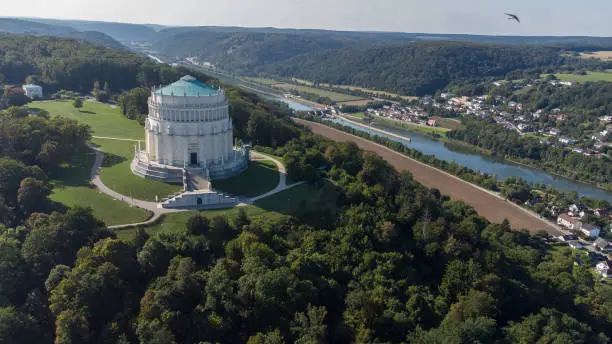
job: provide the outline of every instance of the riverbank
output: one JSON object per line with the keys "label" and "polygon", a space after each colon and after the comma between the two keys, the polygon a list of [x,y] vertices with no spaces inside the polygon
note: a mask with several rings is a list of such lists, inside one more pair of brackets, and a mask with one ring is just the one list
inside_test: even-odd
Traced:
{"label": "riverbank", "polygon": [[525,228],[534,233],[543,230],[551,234],[558,235],[559,231],[557,226],[550,222],[540,218],[534,213],[506,200],[497,194],[493,192],[467,182],[451,174],[425,164],[377,143],[368,140],[319,123],[296,119],[300,123],[307,126],[315,133],[329,138],[336,141],[353,141],[362,149],[375,152],[397,169],[410,172],[418,182],[429,188],[436,188],[443,194],[447,195],[453,199],[462,201],[475,208],[478,213],[493,222],[499,223],[507,218],[511,225],[515,229]]}

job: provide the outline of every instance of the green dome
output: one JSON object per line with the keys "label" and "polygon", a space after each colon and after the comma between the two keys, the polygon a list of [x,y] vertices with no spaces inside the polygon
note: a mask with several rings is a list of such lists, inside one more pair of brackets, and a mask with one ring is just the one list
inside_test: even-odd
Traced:
{"label": "green dome", "polygon": [[197,81],[194,77],[188,75],[183,77],[179,80],[167,86],[161,88],[154,91],[155,94],[161,95],[188,96],[192,97],[199,96],[208,96],[217,94],[218,90],[213,87]]}

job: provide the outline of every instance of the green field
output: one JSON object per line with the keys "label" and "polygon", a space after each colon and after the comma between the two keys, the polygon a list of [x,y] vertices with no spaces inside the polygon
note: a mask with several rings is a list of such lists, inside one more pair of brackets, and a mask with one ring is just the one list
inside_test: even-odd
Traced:
{"label": "green field", "polygon": [[90,174],[95,156],[94,152],[89,152],[83,155],[75,157],[72,164],[68,164],[61,166],[60,179],[52,181],[53,189],[50,197],[52,201],[61,203],[67,207],[80,206],[91,207],[95,216],[103,221],[108,225],[115,225],[129,223],[135,223],[145,221],[151,214],[147,211],[136,207],[132,207],[125,203],[114,199],[102,193],[96,188],[90,185]]}
{"label": "green field", "polygon": [[54,101],[50,102],[33,102],[29,107],[42,109],[48,111],[51,115],[69,118],[91,126],[93,135],[98,136],[125,138],[144,140],[144,128],[136,121],[130,120],[123,116],[118,108],[113,108],[109,105],[95,102],[85,101],[83,108],[79,109],[74,108],[71,101]]}
{"label": "green field", "polygon": [[565,74],[558,73],[553,75],[558,79],[562,81],[577,82],[592,82],[603,81],[612,82],[612,73],[604,72],[594,72],[588,71],[587,75]]}
{"label": "green field", "polygon": [[[296,215],[303,207],[306,202],[317,202],[318,190],[314,187],[306,184],[302,184],[258,201],[253,205],[243,207],[249,217],[254,219],[260,216],[266,216],[266,218],[285,215]],[[164,215],[164,219],[159,223],[145,228],[148,234],[153,235],[164,232],[178,232],[184,230],[186,221],[190,217],[199,212],[195,211],[174,213]],[[221,215],[226,217],[230,220],[238,214],[239,208],[201,211],[199,213],[210,218]],[[117,231],[118,237],[122,239],[130,239],[136,231],[136,227]]]}
{"label": "green field", "polygon": [[148,201],[155,201],[157,195],[159,200],[182,190],[182,185],[164,183],[145,179],[137,176],[132,173],[130,167],[130,163],[134,156],[134,146],[135,142],[104,139],[93,139],[92,142],[98,146],[106,154],[100,172],[100,177],[103,183],[108,187],[126,196],[136,199]]}
{"label": "green field", "polygon": [[273,87],[279,88],[285,90],[290,90],[292,89],[301,92],[315,94],[321,97],[327,97],[333,101],[338,102],[353,101],[363,99],[363,97],[358,97],[350,95],[334,92],[329,91],[307,86],[288,84],[278,84]]}
{"label": "green field", "polygon": [[436,121],[437,123],[441,128],[445,128],[451,130],[458,130],[463,128],[463,126],[460,120],[451,118],[446,118],[438,116],[434,116],[430,118],[437,120]]}
{"label": "green field", "polygon": [[265,85],[271,85],[275,84],[280,83],[279,81],[272,79],[268,78],[250,77],[243,77],[244,80],[248,81]]}
{"label": "green field", "polygon": [[422,125],[417,124],[409,122],[400,121],[377,117],[375,117],[375,123],[381,126],[386,127],[394,128],[403,130],[419,132],[427,134],[435,134],[443,136],[446,136],[446,132],[450,131],[450,129],[441,127],[433,127]]}
{"label": "green field", "polygon": [[277,167],[275,163],[269,160],[256,160],[250,162],[248,169],[241,174],[227,179],[213,181],[212,184],[214,188],[232,195],[252,197],[264,194],[276,187],[279,181],[279,175]]}
{"label": "green field", "polygon": [[[156,194],[160,199],[180,191],[183,186],[152,181],[143,179],[133,174],[130,169],[130,162],[133,158],[135,142],[93,138],[92,142],[98,146],[106,154],[100,173],[100,177],[106,186],[126,196],[147,201],[155,201]],[[144,140],[144,128],[136,121],[127,119],[117,108],[113,108],[108,104],[86,101],[82,109],[75,109],[70,101],[54,101],[50,102],[34,102],[31,107],[47,110],[52,116],[61,116],[90,125],[94,136]],[[71,198],[68,194],[63,198]],[[76,190],[67,190],[71,192]]]}

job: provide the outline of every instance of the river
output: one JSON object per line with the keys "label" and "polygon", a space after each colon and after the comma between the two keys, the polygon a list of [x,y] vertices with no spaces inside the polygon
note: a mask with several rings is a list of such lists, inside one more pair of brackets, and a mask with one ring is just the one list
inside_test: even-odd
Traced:
{"label": "river", "polygon": [[568,179],[551,175],[541,170],[518,165],[503,161],[499,161],[476,153],[463,152],[449,148],[444,142],[436,140],[416,132],[405,132],[400,130],[384,128],[384,130],[401,136],[410,138],[412,142],[408,143],[399,139],[358,126],[349,123],[341,119],[328,119],[328,120],[362,131],[364,131],[374,135],[383,136],[426,154],[435,156],[436,158],[450,162],[454,161],[458,164],[491,175],[495,174],[499,180],[512,176],[521,178],[533,183],[537,183],[549,185],[556,189],[567,192],[576,191],[581,195],[593,198],[606,200],[612,203],[612,192],[608,192],[589,185],[572,181]]}

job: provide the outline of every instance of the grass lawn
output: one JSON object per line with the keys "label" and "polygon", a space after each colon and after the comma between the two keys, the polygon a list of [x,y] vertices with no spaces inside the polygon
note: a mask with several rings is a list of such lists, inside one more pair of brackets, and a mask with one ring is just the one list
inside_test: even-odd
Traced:
{"label": "grass lawn", "polygon": [[137,176],[132,173],[130,167],[130,163],[134,155],[134,142],[103,139],[93,139],[92,142],[100,147],[100,149],[106,154],[100,172],[100,178],[106,186],[126,196],[141,200],[150,201],[155,201],[156,194],[160,200],[183,189],[181,185],[164,183],[145,179]]}
{"label": "grass lawn", "polygon": [[50,197],[52,201],[57,202],[69,207],[78,206],[92,207],[94,216],[104,221],[108,225],[113,225],[142,222],[149,218],[151,214],[147,211],[136,207],[132,207],[125,203],[114,199],[102,193],[96,188],[89,184],[90,173],[95,157],[94,152],[89,152],[81,156],[75,157],[72,164],[67,164],[61,167],[60,175],[60,179],[52,181],[53,189]]}
{"label": "grass lawn", "polygon": [[450,129],[451,130],[456,130],[464,128],[460,120],[451,118],[446,118],[438,116],[433,116],[432,119],[435,119],[438,125],[442,128]]}
{"label": "grass lawn", "polygon": [[298,92],[302,92],[315,94],[322,97],[326,97],[330,98],[333,102],[341,102],[359,100],[364,98],[335,92],[333,92],[316,88],[307,86],[288,84],[278,84],[273,87],[280,88],[286,90],[297,90]]}
{"label": "grass lawn", "polygon": [[[612,82],[612,73],[604,72],[594,72],[588,71],[586,75],[581,75],[561,73],[553,74],[556,78],[562,81],[577,82],[590,82],[605,81]],[[547,76],[546,74],[541,75],[543,78]]]}
{"label": "grass lawn", "polygon": [[107,104],[87,101],[83,102],[83,108],[79,109],[74,108],[71,101],[53,101],[51,102],[35,102],[30,104],[30,107],[42,109],[47,111],[53,116],[61,116],[78,121],[82,123],[90,125],[94,136],[114,137],[144,140],[144,128],[136,121],[130,120],[123,116],[118,108],[112,108]]}
{"label": "grass lawn", "polygon": [[244,80],[261,84],[266,85],[271,85],[275,84],[280,83],[279,81],[272,79],[268,78],[248,77],[243,77]]}
{"label": "grass lawn", "polygon": [[[317,202],[318,191],[315,187],[304,184],[300,185],[282,192],[268,197],[258,201],[253,205],[242,207],[250,218],[255,219],[261,216],[268,218],[276,216],[293,215],[297,213],[299,208],[303,206],[304,202]],[[166,214],[160,223],[144,228],[149,235],[153,235],[164,232],[178,232],[184,230],[185,224],[190,217],[199,212],[195,211]],[[230,221],[238,214],[239,208],[232,208],[228,209],[212,210],[200,211],[199,213],[210,218],[217,216],[226,216]],[[115,231],[120,239],[130,239],[136,231],[135,227],[130,229]]]}
{"label": "grass lawn", "polygon": [[413,100],[418,99],[418,97],[412,96],[407,96],[394,93],[390,92],[375,90],[356,86],[346,85],[325,84],[321,84],[322,86],[334,88],[339,88],[354,91],[358,91],[377,96],[385,96],[394,98],[398,98],[406,100]]}
{"label": "grass lawn", "polygon": [[279,181],[279,175],[277,167],[274,162],[267,160],[255,160],[250,162],[247,170],[241,174],[227,179],[213,181],[212,184],[215,189],[234,195],[252,197],[261,195],[275,188]]}
{"label": "grass lawn", "polygon": [[375,117],[375,121],[378,125],[385,126],[397,129],[420,132],[427,134],[437,134],[442,136],[446,136],[446,132],[450,131],[450,129],[441,127],[432,127],[413,123],[388,119],[379,117]]}

